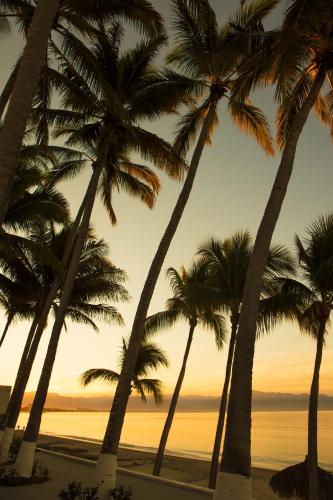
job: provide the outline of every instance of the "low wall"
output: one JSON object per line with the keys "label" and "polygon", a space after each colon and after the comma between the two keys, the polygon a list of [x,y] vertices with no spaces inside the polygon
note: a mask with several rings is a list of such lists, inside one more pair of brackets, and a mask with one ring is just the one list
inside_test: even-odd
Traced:
{"label": "low wall", "polygon": [[[213,491],[208,489],[187,484],[138,472],[122,468],[117,468],[117,485],[131,488],[133,495],[131,500],[211,500],[213,495]],[[80,463],[94,467],[97,462],[90,460],[76,457],[58,452],[43,449],[38,447],[37,450],[43,453],[63,458],[63,459]]]}
{"label": "low wall", "polygon": [[153,476],[121,468],[117,468],[117,485],[122,485],[125,487],[131,487],[133,494],[132,500],[211,500],[213,495],[212,490],[194,486],[179,482]]}

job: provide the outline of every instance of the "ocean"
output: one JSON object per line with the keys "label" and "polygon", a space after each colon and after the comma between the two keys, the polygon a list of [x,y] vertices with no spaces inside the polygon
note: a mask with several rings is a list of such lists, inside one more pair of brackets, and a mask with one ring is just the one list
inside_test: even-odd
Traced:
{"label": "ocean", "polygon": [[[279,411],[266,412],[253,412],[252,421],[253,425],[252,442],[252,462],[254,466],[266,468],[279,469],[303,460],[306,454],[307,440],[307,411]],[[209,460],[214,438],[217,417],[217,413],[198,413],[180,412],[176,414],[167,445],[168,453]],[[108,417],[108,412],[47,412],[43,414],[41,433],[55,435],[78,437],[94,441],[102,440]],[[166,415],[165,413],[135,412],[128,412],[126,418],[121,439],[123,445],[149,451],[153,450],[157,447]],[[333,471],[333,411],[324,411],[319,413],[318,437],[319,441],[319,461],[321,465],[329,470]],[[28,413],[21,413],[18,423],[20,427],[25,426],[28,418]]]}

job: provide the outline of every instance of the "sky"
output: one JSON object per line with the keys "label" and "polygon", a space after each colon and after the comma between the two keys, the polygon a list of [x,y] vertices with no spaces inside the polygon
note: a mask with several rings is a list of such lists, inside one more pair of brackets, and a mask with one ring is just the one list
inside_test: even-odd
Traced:
{"label": "sky", "polygon": [[[250,230],[255,236],[279,163],[280,153],[269,159],[254,141],[236,129],[222,105],[219,114],[220,124],[214,136],[212,145],[204,151],[190,200],[166,258],[151,304],[150,313],[162,310],[166,299],[172,295],[165,274],[169,266],[177,268],[190,263],[201,242],[211,235],[223,239],[241,228]],[[126,270],[128,277],[127,287],[132,298],[130,303],[118,305],[126,323],[124,329],[113,325],[100,324],[100,333],[96,334],[88,328],[69,323],[67,332],[63,331],[50,385],[50,391],[66,394],[112,393],[114,389],[104,384],[95,384],[84,390],[79,383],[79,375],[86,369],[96,367],[116,368],[122,336],[129,333],[141,290],[151,261],[170,216],[181,186],[161,175],[162,190],[152,211],[123,193],[115,195],[114,206],[119,221],[116,227],[111,226],[103,206],[97,201],[94,208],[92,221],[98,235],[110,244],[111,258],[116,265]],[[319,215],[332,211],[333,149],[328,130],[311,114],[299,142],[294,171],[274,237],[275,241],[294,249],[294,234],[304,235],[305,228]],[[258,391],[302,393],[309,391],[315,354],[315,343],[290,323],[283,323],[259,340],[256,346],[253,387]],[[212,333],[197,327],[182,391],[183,395],[220,395],[224,379],[227,347],[221,352],[217,351]],[[172,329],[161,333],[156,340],[168,355],[171,367],[158,371],[158,377],[163,381],[165,393],[171,393],[177,378],[187,338],[188,326],[180,323]],[[0,353],[0,383],[12,385],[30,324],[21,322],[12,327]],[[0,40],[1,56],[0,89],[4,85],[9,72],[22,48],[22,41],[14,34],[6,39]],[[321,392],[333,395],[333,334],[329,328],[321,372]],[[61,185],[74,213],[83,195],[87,181],[87,174],[83,174],[74,181]],[[276,109],[271,88],[253,96],[253,101],[264,110],[274,131],[274,118]],[[36,388],[47,346],[52,318],[44,335],[28,386],[30,392]],[[229,0],[212,0],[211,3],[222,23],[239,3]],[[172,140],[175,120],[168,117],[153,125],[152,129],[166,139]],[[166,0],[152,0],[153,5],[170,21],[170,2]],[[266,23],[267,27],[278,26],[285,3],[283,0]],[[126,46],[133,46],[139,37],[130,29],[125,41]],[[3,314],[0,319],[0,329],[5,325]]]}

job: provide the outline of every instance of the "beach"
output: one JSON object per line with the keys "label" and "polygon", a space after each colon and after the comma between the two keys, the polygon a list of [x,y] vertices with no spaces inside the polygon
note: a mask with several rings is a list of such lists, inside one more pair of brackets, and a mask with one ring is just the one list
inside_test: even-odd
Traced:
{"label": "beach", "polygon": [[[166,455],[163,464],[161,476],[170,479],[207,488],[209,469],[209,462],[205,460],[195,459],[178,456]],[[38,447],[42,449],[53,451],[92,460],[96,460],[100,448],[100,444],[82,439],[44,435],[39,435]],[[118,465],[123,468],[149,474],[152,472],[155,454],[153,452],[143,451],[131,448],[120,447]],[[256,500],[277,500],[278,498],[271,490],[268,484],[270,478],[274,471],[269,469],[253,468],[252,472],[253,478],[253,495]],[[51,470],[49,474],[56,472]]]}

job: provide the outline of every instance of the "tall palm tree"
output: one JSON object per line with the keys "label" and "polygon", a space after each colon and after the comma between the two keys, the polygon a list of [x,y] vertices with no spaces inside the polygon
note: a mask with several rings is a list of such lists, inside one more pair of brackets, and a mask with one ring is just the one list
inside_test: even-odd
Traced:
{"label": "tall palm tree", "polygon": [[[132,382],[132,388],[140,397],[143,402],[146,402],[149,395],[153,396],[156,405],[162,401],[162,393],[161,380],[150,378],[149,375],[152,370],[156,370],[162,366],[167,367],[169,364],[167,356],[156,344],[145,339],[140,346],[140,353],[137,361],[135,373]],[[84,387],[97,380],[114,384],[118,383],[119,377],[119,373],[105,368],[93,368],[84,372],[81,376],[81,381]],[[118,365],[121,367],[127,351],[127,341],[123,338],[122,348]]]}
{"label": "tall palm tree", "polygon": [[[244,286],[246,275],[253,246],[249,231],[239,231],[223,241],[212,238],[200,245],[199,252],[207,267],[207,282],[217,293],[213,300],[225,311],[229,313],[230,317],[231,329],[225,377],[220,404],[216,433],[212,455],[209,479],[209,488],[214,489],[218,470],[218,464],[226,411],[230,380],[237,335]],[[280,245],[271,245],[264,276],[264,283],[261,295],[260,308],[257,325],[258,334],[263,331],[268,331],[274,326],[276,322],[286,317],[293,317],[293,309],[286,294],[280,293],[274,282],[275,277],[294,273],[294,263],[290,253],[286,248]]]}
{"label": "tall palm tree", "polygon": [[145,325],[145,334],[149,334],[154,333],[160,329],[173,326],[177,321],[182,320],[189,325],[189,332],[181,368],[171,400],[170,405],[160,441],[153,471],[153,475],[159,475],[161,468],[168,437],[172,424],[175,412],[186,370],[186,366],[192,343],[195,330],[197,326],[201,326],[211,330],[215,333],[215,340],[218,349],[222,349],[225,335],[225,324],[223,316],[215,310],[211,303],[211,291],[205,283],[206,276],[204,267],[194,262],[188,270],[183,267],[180,274],[173,268],[169,268],[167,273],[173,292],[173,297],[169,299],[166,304],[166,309],[147,318]]}
{"label": "tall palm tree", "polygon": [[[296,482],[296,477],[303,469],[307,470],[307,483],[303,488],[308,491],[306,497],[310,500],[319,500],[330,498],[333,492],[333,474],[330,480],[321,485],[318,466],[317,431],[317,422],[319,387],[320,370],[324,345],[333,305],[333,271],[332,267],[333,251],[333,213],[325,217],[321,216],[308,227],[304,243],[296,236],[297,255],[300,267],[300,281],[288,279],[281,279],[282,288],[294,299],[295,305],[300,308],[299,325],[301,329],[312,336],[316,341],[316,356],[310,394],[308,418],[308,449],[306,461],[293,467],[294,481],[291,480],[288,487],[293,488]],[[279,485],[284,490],[283,478],[286,471],[281,471],[271,478],[271,483],[274,490],[280,494]],[[294,493],[304,498],[296,488]]]}
{"label": "tall palm tree", "polygon": [[[256,62],[262,61],[262,71],[259,63],[256,69],[243,77],[243,82],[249,82],[250,87],[259,80],[277,81],[277,96],[281,103],[278,136],[283,151],[277,174],[257,234],[245,285],[231,385],[220,479],[215,492],[214,500],[223,499],[236,484],[238,498],[246,500],[251,497],[251,457],[250,453],[252,372],[255,347],[256,324],[263,274],[272,237],[286,193],[293,167],[298,141],[311,109],[315,108],[320,111],[320,117],[332,127],[332,109],[331,105],[333,73],[331,31],[332,33],[333,6],[326,1],[316,0],[311,2],[304,0],[292,0],[285,13],[282,29],[268,48],[269,58],[264,51],[258,51]],[[322,97],[320,91],[324,92],[327,84],[328,94]]]}
{"label": "tall palm tree", "polygon": [[[84,246],[69,305],[65,316],[70,320],[86,324],[98,331],[94,318],[110,322],[115,321],[122,325],[122,319],[115,307],[97,301],[101,300],[105,301],[119,299],[126,300],[128,295],[122,284],[126,276],[124,272],[114,266],[107,258],[108,247],[103,240],[97,240],[91,232]],[[34,330],[28,337],[21,361],[11,398],[6,413],[1,422],[1,430],[5,431],[1,448],[1,460],[6,461],[9,447],[19,414],[21,405],[25,390],[41,338],[42,330],[36,330],[36,322],[33,322]],[[35,309],[35,320],[39,320],[44,297],[52,286],[53,276],[49,269],[37,262],[32,263],[32,267],[39,280],[39,307]],[[36,233],[35,238],[39,240],[45,236],[47,243],[55,254],[61,255],[64,251],[69,230],[68,228],[57,233],[44,231]],[[61,297],[61,287],[52,305],[53,312],[57,314]]]}
{"label": "tall palm tree", "polygon": [[[117,452],[128,398],[130,393],[131,375],[134,369],[146,317],[155,286],[166,255],[189,198],[205,144],[209,143],[214,129],[217,124],[217,107],[222,98],[228,99],[228,106],[233,119],[238,127],[253,135],[268,154],[274,154],[267,123],[261,111],[248,102],[232,97],[233,79],[237,72],[237,68],[248,55],[249,47],[246,36],[237,36],[237,44],[233,36],[234,30],[230,25],[220,28],[217,23],[215,14],[207,0],[173,0],[175,17],[176,47],[168,57],[168,61],[183,71],[183,75],[168,69],[161,73],[162,79],[156,89],[150,89],[149,93],[152,106],[158,105],[163,87],[168,88],[169,100],[180,95],[189,105],[189,111],[180,122],[175,147],[181,153],[186,152],[197,132],[199,136],[193,154],[189,169],[183,187],[152,262],[142,291],[133,324],[127,356],[118,383],[97,467],[97,477],[108,488],[114,485]],[[260,2],[251,2],[252,9],[241,16],[245,33],[247,24],[255,17],[260,19],[271,10],[266,0],[264,10]],[[270,5],[275,5],[276,1],[271,0]]]}
{"label": "tall palm tree", "polygon": [[89,29],[86,20],[93,22],[104,20],[117,16],[122,16],[138,24],[153,33],[163,30],[163,25],[160,17],[147,0],[108,0],[101,3],[99,0],[94,0],[87,2],[63,0],[22,1],[12,0],[7,0],[3,3],[0,13],[2,17],[1,22],[2,29],[9,28],[5,18],[9,13],[2,9],[6,9],[20,17],[24,26],[28,28],[27,42],[19,66],[0,138],[0,159],[2,183],[0,193],[0,224],[2,224],[11,191],[17,163],[19,151],[37,87],[38,81],[47,51],[47,45],[52,28],[61,33],[69,30],[63,28],[62,22],[84,33]]}
{"label": "tall palm tree", "polygon": [[[123,187],[133,193],[143,193],[141,197],[148,205],[152,205],[156,189],[150,189],[149,184],[153,178],[151,171],[130,161],[130,153],[136,151],[174,177],[179,177],[184,168],[185,164],[167,143],[154,134],[147,131],[138,125],[145,118],[153,118],[169,111],[170,107],[161,104],[159,108],[152,109],[147,92],[143,99],[144,92],[154,73],[151,62],[164,41],[164,37],[149,39],[130,51],[121,54],[119,45],[122,38],[122,29],[118,23],[112,23],[109,28],[102,25],[92,41],[86,46],[77,39],[67,38],[63,46],[63,51],[59,62],[62,67],[63,76],[58,79],[59,89],[62,93],[65,110],[51,110],[48,114],[49,121],[57,126],[65,124],[65,131],[59,131],[69,135],[67,143],[71,145],[79,145],[98,154],[95,162],[90,155],[93,173],[82,203],[82,214],[64,284],[61,299],[53,328],[44,366],[27,427],[17,464],[22,474],[30,476],[34,452],[41,416],[62,327],[70,299],[82,247],[85,240],[96,195],[99,185],[111,217],[113,213],[111,195],[113,187]],[[123,165],[124,172],[118,183],[114,181],[119,165]],[[136,177],[137,182],[130,183],[131,177]],[[76,50],[79,43],[80,53]]]}

